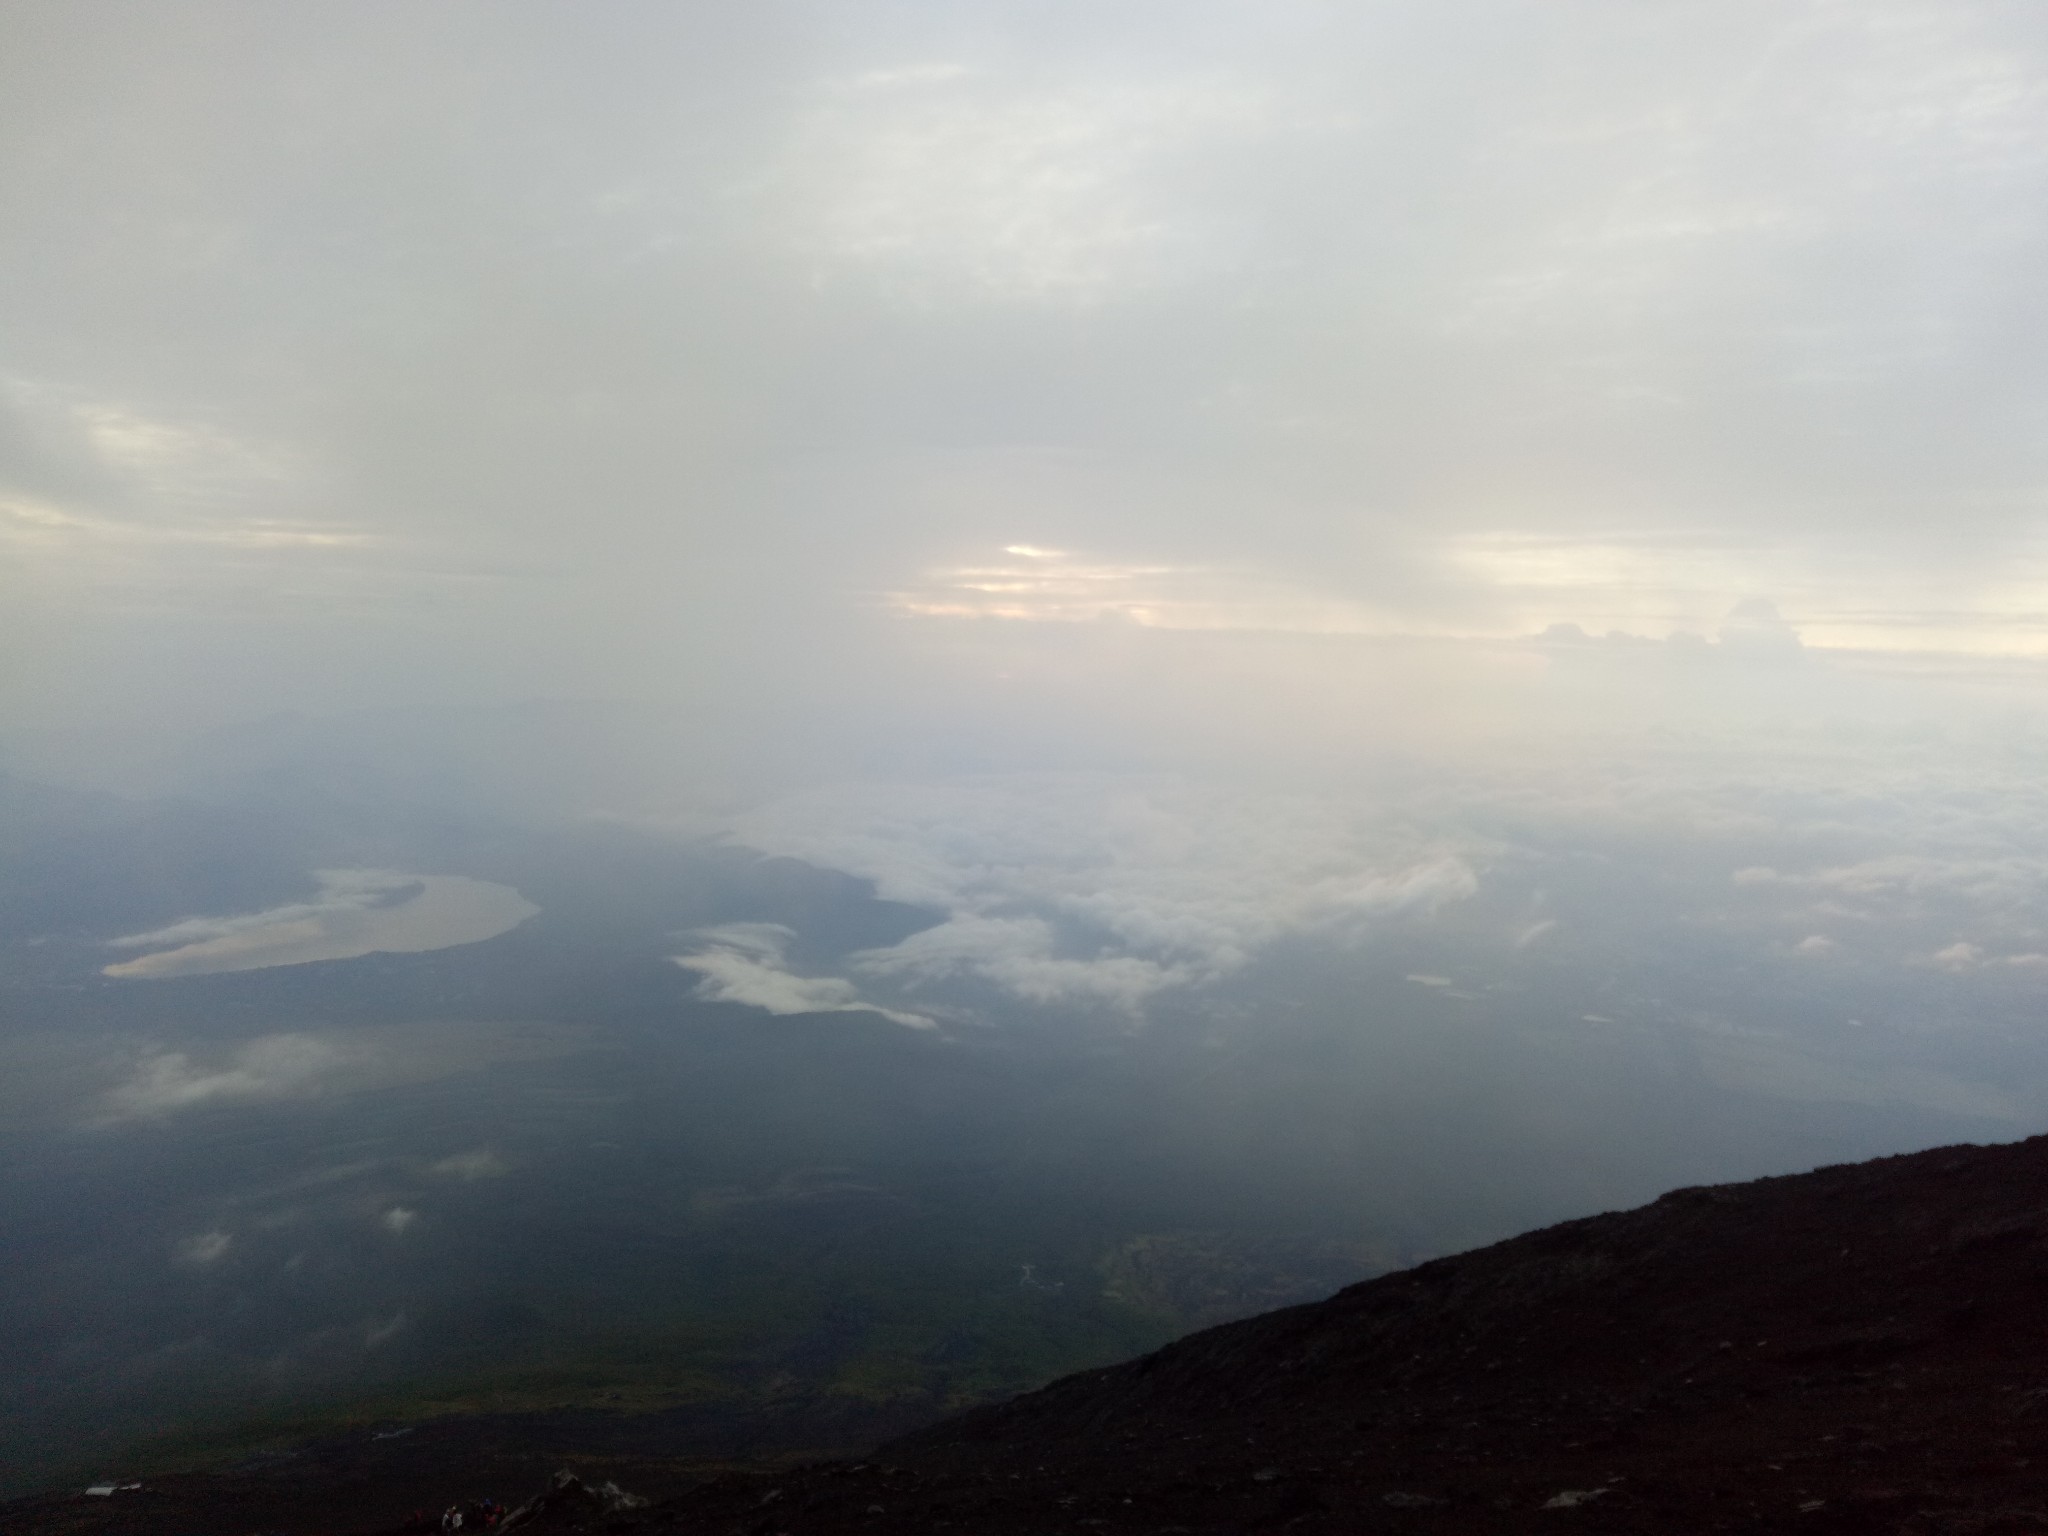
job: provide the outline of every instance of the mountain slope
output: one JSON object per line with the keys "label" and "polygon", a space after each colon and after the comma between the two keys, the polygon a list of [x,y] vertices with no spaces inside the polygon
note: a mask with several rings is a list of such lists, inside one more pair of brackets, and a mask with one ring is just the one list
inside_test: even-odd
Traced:
{"label": "mountain slope", "polygon": [[[1120,1366],[1075,1376],[896,1441],[867,1463],[717,1475],[659,1505],[625,1510],[578,1497],[538,1507],[522,1529],[775,1533],[1233,1532],[1742,1531],[2020,1533],[2048,1531],[2048,1137],[1997,1147],[1957,1147],[1746,1184],[1676,1191],[1641,1209],[1578,1220],[1349,1288],[1331,1299],[1212,1329]],[[209,1530],[206,1500],[225,1497],[218,1479],[99,1519],[60,1499],[0,1511],[8,1531]],[[311,1485],[290,1529],[371,1530],[366,1504]],[[531,1488],[466,1488],[448,1495],[524,1496]]]}
{"label": "mountain slope", "polygon": [[[1639,1210],[1582,1219],[1356,1286],[1327,1301],[1212,1329],[1120,1367],[1068,1378],[1007,1404],[969,1414],[884,1448],[895,1474],[818,1471],[783,1489],[791,1512],[767,1530],[878,1528],[916,1528],[1148,1530],[1521,1530],[1561,1522],[1593,1530],[2044,1531],[2048,1518],[2048,1137],[2007,1146],[1952,1148],[1741,1185],[1676,1191]],[[691,1519],[745,1529],[740,1489],[705,1489],[684,1504]]]}

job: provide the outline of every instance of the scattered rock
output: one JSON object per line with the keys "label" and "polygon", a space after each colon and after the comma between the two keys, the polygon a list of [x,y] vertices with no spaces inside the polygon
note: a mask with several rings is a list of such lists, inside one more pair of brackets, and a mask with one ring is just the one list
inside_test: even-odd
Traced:
{"label": "scattered rock", "polygon": [[1558,1493],[1544,1503],[1541,1507],[1545,1509],[1562,1509],[1578,1507],[1595,1501],[1611,1491],[1607,1486],[1581,1490],[1565,1490]]}
{"label": "scattered rock", "polygon": [[572,1471],[563,1470],[556,1473],[548,1490],[513,1510],[498,1526],[499,1531],[523,1530],[540,1531],[559,1526],[571,1526],[594,1515],[612,1515],[646,1507],[649,1501],[620,1489],[615,1483],[608,1481],[593,1489]]}

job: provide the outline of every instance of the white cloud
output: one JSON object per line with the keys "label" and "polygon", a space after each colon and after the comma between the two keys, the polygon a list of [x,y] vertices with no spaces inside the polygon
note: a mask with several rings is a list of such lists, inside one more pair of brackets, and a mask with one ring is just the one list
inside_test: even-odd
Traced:
{"label": "white cloud", "polygon": [[690,954],[672,957],[675,964],[701,975],[696,994],[709,1001],[734,1003],[759,1008],[776,1016],[844,1012],[874,1013],[909,1027],[931,1027],[931,1019],[864,1001],[855,985],[844,978],[799,976],[785,968],[784,948],[793,934],[783,926],[770,924],[736,924],[699,931],[695,936],[707,946]]}
{"label": "white cloud", "polygon": [[1750,659],[1770,661],[1796,658],[1803,649],[1798,631],[1781,617],[1773,601],[1761,598],[1748,598],[1737,604],[1719,629],[1718,636],[1721,647],[1731,654]]}
{"label": "white cloud", "polygon": [[482,1148],[448,1156],[432,1165],[432,1171],[439,1175],[467,1182],[501,1176],[509,1171],[509,1165],[490,1148]]}
{"label": "white cloud", "polygon": [[[56,555],[9,591],[46,597],[19,636],[39,709],[82,720],[123,702],[245,716],[307,698],[441,702],[501,691],[683,695],[686,715],[726,678],[791,717],[860,603],[921,567],[957,574],[974,547],[1090,548],[1134,581],[1101,607],[1152,623],[1373,627],[1392,609],[1423,634],[1714,627],[1746,593],[1770,592],[1816,647],[1889,629],[1896,644],[2009,618],[2043,651],[2036,358],[1997,317],[2026,314],[2048,207],[2040,28],[2025,5],[1690,5],[1647,27],[1626,6],[1384,5],[1189,6],[1169,26],[1125,8],[901,7],[873,25],[787,28],[777,7],[668,7],[645,27],[615,25],[606,7],[561,7],[533,26],[428,36],[383,7],[338,26],[312,10],[207,49],[181,46],[177,23],[66,6],[20,53],[22,134],[75,176],[20,179],[0,290],[21,356],[69,374],[8,399],[7,530]],[[952,499],[940,520],[918,503],[935,463],[1023,446],[1100,469],[1100,501],[1043,496],[1027,520]],[[311,588],[350,570],[379,595],[381,623],[338,624]],[[919,670],[853,665],[864,704],[922,699]],[[449,114],[441,86],[470,70],[498,87]],[[305,76],[304,93],[251,93],[231,83]],[[1728,643],[1786,637],[1745,619]],[[382,229],[388,241],[333,241],[333,229]]]}
{"label": "white cloud", "polygon": [[2048,971],[2048,954],[2029,952],[1998,956],[1989,953],[1983,946],[1965,941],[1957,941],[1935,952],[1929,962],[1935,967],[1958,974],[1979,971],[1989,967],[2004,967],[2031,973]]}
{"label": "white cloud", "polygon": [[734,833],[750,845],[872,878],[883,896],[937,909],[944,920],[896,945],[857,957],[860,974],[911,986],[952,976],[973,976],[1034,1002],[1090,1002],[1133,1012],[1153,993],[1220,980],[1283,935],[1302,933],[1343,943],[1389,921],[1425,917],[1478,891],[1478,878],[1465,851],[1407,832],[1392,818],[1318,799],[1234,791],[1176,780],[1081,776],[1043,776],[841,788],[787,800],[740,819]]}
{"label": "white cloud", "polygon": [[[320,588],[334,597],[359,583],[364,566],[401,558],[395,534],[336,519],[311,491],[307,469],[290,448],[230,433],[197,412],[187,416],[92,396],[74,385],[0,378],[0,416],[12,417],[10,436],[31,442],[30,457],[68,463],[72,472],[31,493],[17,485],[0,486],[0,547],[53,595],[62,593],[75,603],[122,606],[146,590],[153,611],[217,612],[236,603],[252,579],[287,584],[302,604]],[[1,479],[16,464],[0,463]]]}
{"label": "white cloud", "polygon": [[897,273],[920,286],[1013,302],[1090,302],[1213,266],[1232,244],[1217,207],[1203,209],[1168,193],[1174,163],[1218,140],[1269,139],[1287,127],[1241,80],[1188,78],[1172,81],[1068,82],[1039,89],[955,62],[870,71],[829,85],[793,124],[790,155],[778,178],[780,191],[797,191],[794,244],[826,269]]}
{"label": "white cloud", "polygon": [[419,1216],[418,1211],[409,1208],[394,1206],[384,1211],[379,1218],[380,1225],[394,1236],[401,1236],[417,1223]]}
{"label": "white cloud", "polygon": [[190,1267],[210,1266],[223,1258],[233,1245],[232,1234],[216,1229],[185,1238],[175,1245],[174,1252],[177,1262]]}
{"label": "white cloud", "polygon": [[[1938,950],[1925,962],[1954,972],[1976,968],[1998,951],[2032,952],[2048,937],[2042,916],[2048,897],[2048,860],[2032,851],[2048,839],[2048,828],[2035,822],[2037,811],[2021,799],[1989,793],[1988,785],[1955,795],[1918,792],[1918,805],[1893,790],[1873,802],[1879,815],[1869,831],[1885,841],[1941,850],[1892,853],[1797,874],[1760,866],[1737,870],[1734,885],[1786,926],[1851,923],[1871,935],[1885,934],[1888,953],[1900,960]],[[1799,953],[1819,953],[1826,946],[1817,934],[1795,947]],[[1944,942],[1959,929],[1975,934],[1971,941]]]}
{"label": "white cloud", "polygon": [[693,936],[708,942],[721,949],[746,955],[768,963],[779,964],[795,933],[789,926],[777,923],[741,922],[720,925],[698,930]]}
{"label": "white cloud", "polygon": [[[1426,592],[1368,594],[1251,561],[1192,562],[1169,540],[1149,558],[1015,544],[965,563],[934,565],[893,581],[881,597],[886,609],[903,618],[1090,624],[1113,620],[1147,629],[1356,637],[1426,636],[1500,640],[1538,638],[1547,649],[1593,653],[1618,647],[1745,676],[1747,684],[1818,654],[1920,651],[2036,658],[2048,652],[2048,551],[2015,554],[2000,583],[1942,597],[1893,578],[1848,579],[1838,566],[1819,571],[1765,545],[1705,531],[1649,538],[1585,538],[1523,532],[1490,532],[1450,538],[1432,555],[1437,577]],[[1778,599],[1748,595],[1760,586],[1782,594],[1799,616],[1796,624],[1781,613]]]}
{"label": "white cloud", "polygon": [[884,596],[889,609],[902,617],[932,619],[996,619],[1089,625],[1109,618],[1147,628],[1350,635],[1395,633],[1405,627],[1401,616],[1252,569],[1095,559],[1027,545],[1011,545],[1002,550],[1004,558],[957,566],[935,567]]}
{"label": "white cloud", "polygon": [[157,1117],[211,1103],[265,1101],[316,1093],[330,1076],[355,1064],[359,1053],[305,1034],[285,1033],[260,1037],[236,1048],[220,1066],[200,1065],[184,1052],[159,1052],[143,1058],[130,1077],[103,1097],[100,1118],[104,1121]]}
{"label": "white cloud", "polygon": [[[898,944],[855,956],[846,974],[871,998],[975,1007],[976,995],[939,990],[964,981],[1036,1003],[1135,1014],[1166,993],[1193,994],[1239,972],[1283,940],[1351,943],[1405,924],[1427,923],[1489,886],[1500,913],[1446,923],[1442,943],[1465,943],[1476,921],[1502,945],[1555,943],[1561,925],[1623,966],[1667,960],[1705,931],[1741,932],[1761,950],[1847,975],[1921,964],[1965,932],[1974,947],[1938,961],[2016,978],[2048,963],[2017,958],[2046,953],[2048,798],[2031,782],[2025,753],[2002,759],[1862,741],[1850,749],[1815,736],[1796,751],[1531,756],[1373,780],[1351,794],[1287,794],[1158,775],[1017,775],[850,786],[787,798],[730,822],[736,841],[873,879],[881,896],[930,908],[938,921]],[[1627,885],[1624,870],[1659,869],[1654,888]]]}
{"label": "white cloud", "polygon": [[[2024,902],[2048,883],[2048,865],[2036,857],[2010,854],[2000,857],[1945,857],[1933,854],[1894,853],[1802,874],[1787,873],[1763,866],[1740,869],[1732,876],[1737,885],[1796,887],[1851,899],[1956,898],[1998,906]],[[1946,807],[1930,806],[1930,810],[1946,811]]]}
{"label": "white cloud", "polygon": [[106,941],[109,948],[154,949],[188,945],[197,942],[234,938],[275,927],[315,921],[340,912],[352,912],[376,906],[417,884],[416,878],[388,871],[362,870],[330,870],[317,873],[321,889],[318,899],[240,915],[189,918],[167,926]]}
{"label": "white cloud", "polygon": [[1053,926],[1038,918],[995,918],[961,915],[884,950],[869,952],[858,961],[864,974],[913,982],[957,975],[976,975],[1020,997],[1037,1003],[1092,1002],[1134,1012],[1146,997],[1166,987],[1185,984],[1210,972],[1191,961],[1166,962],[1130,955],[1099,955],[1084,959],[1057,956]]}
{"label": "white cloud", "polygon": [[[105,1044],[81,1044],[79,1049],[100,1068],[102,1084],[82,1100],[66,1099],[63,1112],[101,1127],[217,1106],[287,1105],[311,1097],[371,1093],[483,1071],[496,1063],[554,1059],[589,1048],[593,1036],[583,1029],[524,1022],[412,1019],[391,1025],[359,1024],[317,1035],[298,1031],[273,1033],[226,1045],[147,1038],[124,1043],[122,1054],[108,1058]],[[447,1159],[437,1171],[444,1177],[486,1176],[488,1150]],[[20,1101],[0,1093],[0,1113],[19,1113]],[[9,1082],[7,1053],[0,1051],[0,1089]],[[369,1165],[342,1164],[343,1173]]]}

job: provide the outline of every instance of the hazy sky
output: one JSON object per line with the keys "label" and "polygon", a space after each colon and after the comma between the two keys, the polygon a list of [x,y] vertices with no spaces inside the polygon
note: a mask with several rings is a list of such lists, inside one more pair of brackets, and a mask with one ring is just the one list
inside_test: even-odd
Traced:
{"label": "hazy sky", "polygon": [[[1650,699],[1711,664],[1782,672],[1799,637],[1849,691],[1928,652],[2022,687],[2048,646],[2042,511],[2048,443],[2048,18],[2032,3],[1502,3],[153,5],[13,2],[0,17],[0,563],[7,716],[17,728],[551,697],[657,699],[798,753],[824,737],[994,730],[993,743],[1140,735],[1167,761],[1213,737],[1221,699],[1239,699],[1267,734],[1369,713],[1390,736],[1572,707],[1651,666]],[[1579,657],[1525,640],[1554,624],[1659,641],[1654,660]]]}

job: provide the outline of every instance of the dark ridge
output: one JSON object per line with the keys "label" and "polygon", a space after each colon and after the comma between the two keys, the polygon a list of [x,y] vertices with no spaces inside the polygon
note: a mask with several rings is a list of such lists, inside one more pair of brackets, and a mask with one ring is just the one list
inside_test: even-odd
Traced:
{"label": "dark ridge", "polygon": [[[1949,1148],[1738,1185],[1678,1190],[1641,1209],[1577,1220],[1349,1288],[1329,1300],[1207,1330],[1119,1367],[1079,1375],[887,1444],[870,1461],[718,1475],[659,1503],[637,1508],[591,1492],[540,1503],[516,1529],[716,1532],[744,1536],[852,1532],[992,1533],[1490,1531],[2048,1533],[2048,1136],[2006,1146]],[[9,1532],[220,1530],[188,1503],[179,1524],[54,1523],[78,1498],[12,1505]],[[378,1530],[330,1502],[292,1529]]]}

